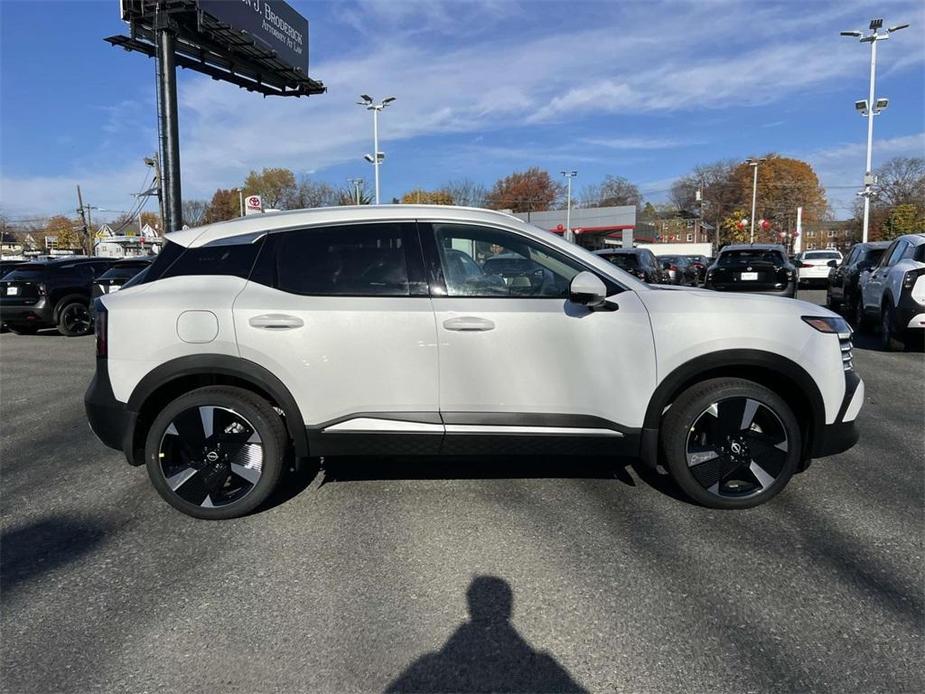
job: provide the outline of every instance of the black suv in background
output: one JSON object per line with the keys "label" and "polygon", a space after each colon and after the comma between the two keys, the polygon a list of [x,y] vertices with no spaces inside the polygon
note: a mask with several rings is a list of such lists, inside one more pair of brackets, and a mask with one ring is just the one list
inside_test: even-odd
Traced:
{"label": "black suv in background", "polygon": [[826,306],[833,310],[841,310],[852,320],[856,314],[859,297],[859,278],[862,273],[870,270],[879,264],[884,253],[890,241],[879,242],[859,243],[852,246],[840,264],[829,272],[829,279],[826,298]]}
{"label": "black suv in background", "polygon": [[609,262],[650,284],[659,284],[667,281],[652,250],[637,248],[610,248],[594,251],[595,255],[601,256]]}
{"label": "black suv in background", "polygon": [[798,280],[797,269],[789,259],[783,246],[776,244],[741,244],[724,246],[714,262],[707,270],[705,284],[705,288],[723,291],[750,291],[794,298],[796,294]]}
{"label": "black suv in background", "polygon": [[675,255],[661,255],[657,257],[661,265],[663,272],[666,272],[669,278],[669,283],[684,286],[696,286],[698,282],[698,273],[697,271],[687,256]]}
{"label": "black suv in background", "polygon": [[97,277],[93,283],[92,294],[93,300],[99,296],[117,291],[128,281],[151,264],[154,256],[143,256],[134,258],[127,258],[118,260],[105,272]]}
{"label": "black suv in background", "polygon": [[70,257],[48,261],[25,263],[14,269],[0,280],[0,316],[9,329],[18,334],[32,334],[43,328],[56,327],[63,336],[75,336],[87,334],[92,330],[92,320],[89,310],[94,279],[108,270],[113,263],[112,259],[81,257]]}
{"label": "black suv in background", "polygon": [[702,285],[705,281],[706,271],[708,267],[712,264],[712,259],[702,255],[690,255],[685,256],[690,262],[697,274],[697,282]]}

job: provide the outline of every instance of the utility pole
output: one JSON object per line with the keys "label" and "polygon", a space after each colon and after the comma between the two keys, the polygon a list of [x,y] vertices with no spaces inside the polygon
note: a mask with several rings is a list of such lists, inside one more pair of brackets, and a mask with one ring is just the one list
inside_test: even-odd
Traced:
{"label": "utility pole", "polygon": [[355,194],[355,202],[358,206],[361,204],[360,199],[360,188],[364,181],[362,178],[348,178],[347,181],[353,185]]}
{"label": "utility pole", "polygon": [[573,243],[575,242],[575,237],[572,231],[570,220],[571,204],[571,197],[572,179],[577,175],[577,171],[561,171],[560,173],[567,178],[567,211],[565,235],[566,240]]}
{"label": "utility pole", "polygon": [[156,36],[156,47],[158,119],[160,139],[160,165],[164,166],[161,172],[161,191],[164,202],[162,220],[165,232],[171,232],[182,228],[182,213],[180,171],[178,119],[176,73],[175,35],[170,23],[170,16],[165,12],[161,12],[157,15]]}
{"label": "utility pole", "polygon": [[765,161],[764,158],[751,158],[745,161],[753,168],[753,183],[752,200],[750,226],[750,243],[754,244],[755,228],[756,204],[758,168],[760,162]]}
{"label": "utility pole", "polygon": [[840,32],[842,36],[858,38],[861,43],[870,43],[871,49],[869,88],[869,99],[855,102],[855,108],[863,116],[867,117],[867,137],[866,160],[864,180],[864,189],[857,194],[864,198],[862,242],[868,242],[870,202],[875,193],[873,189],[875,179],[872,170],[873,117],[878,114],[888,106],[888,98],[875,99],[875,91],[877,44],[879,41],[889,39],[892,33],[909,26],[907,23],[890,27],[884,34],[878,31],[883,25],[883,18],[871,20],[869,27],[870,33],[866,36],[860,31],[846,31]]}
{"label": "utility pole", "polygon": [[78,205],[77,211],[80,215],[82,220],[84,233],[84,247],[86,251],[90,246],[90,239],[91,229],[89,221],[89,211],[83,202],[79,183],[76,187],[77,191]]}

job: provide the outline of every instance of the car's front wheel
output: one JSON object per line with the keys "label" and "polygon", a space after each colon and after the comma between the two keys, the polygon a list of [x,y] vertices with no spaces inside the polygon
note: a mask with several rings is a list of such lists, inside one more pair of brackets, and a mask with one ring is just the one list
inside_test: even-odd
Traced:
{"label": "car's front wheel", "polygon": [[244,515],[256,509],[272,493],[280,477],[288,441],[285,428],[279,416],[266,400],[246,390],[222,386],[210,386],[195,390],[169,403],[153,422],[146,439],[145,458],[150,479],[161,496],[175,508],[191,516],[206,519],[227,519]]}
{"label": "car's front wheel", "polygon": [[716,378],[694,385],[678,397],[663,420],[662,445],[669,471],[680,487],[694,500],[708,507],[724,509],[748,508],[766,502],[782,490],[798,467],[801,455],[801,431],[792,410],[778,394],[755,382],[737,378]]}

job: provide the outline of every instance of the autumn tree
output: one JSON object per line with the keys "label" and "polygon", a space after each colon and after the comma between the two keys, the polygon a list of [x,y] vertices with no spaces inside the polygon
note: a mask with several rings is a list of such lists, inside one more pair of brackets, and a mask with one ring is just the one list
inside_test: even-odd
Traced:
{"label": "autumn tree", "polygon": [[[803,207],[803,223],[814,224],[824,220],[828,209],[825,193],[815,172],[809,164],[800,160],[768,154],[759,165],[756,200],[756,218],[769,220],[779,228],[787,224],[795,218],[797,207]],[[751,165],[743,161],[732,170],[732,179],[738,187],[740,206],[750,208],[754,173]]]}
{"label": "autumn tree", "polygon": [[[730,212],[727,216],[723,218],[719,226],[721,233],[720,241],[724,245],[730,243],[745,243],[749,242],[751,233],[750,228],[749,212],[742,209],[738,209]],[[756,235],[758,231],[756,228]]]}
{"label": "autumn tree", "polygon": [[213,223],[232,219],[240,216],[240,206],[239,191],[232,189],[220,189],[215,191],[204,216],[204,223]]}
{"label": "autumn tree", "polygon": [[62,215],[58,215],[50,217],[43,230],[44,236],[51,236],[56,238],[56,247],[62,249],[79,249],[83,247],[84,235],[82,222],[78,220],[74,220]]}
{"label": "autumn tree", "polygon": [[883,240],[889,240],[905,234],[920,233],[925,227],[925,207],[911,203],[897,205],[892,208],[886,220],[883,224],[880,236]]}
{"label": "autumn tree", "polygon": [[[740,163],[735,160],[723,160],[712,163],[696,166],[690,173],[676,181],[671,187],[670,198],[678,209],[699,213],[704,219],[715,227],[720,227],[724,219],[728,217],[745,202],[742,198],[741,188],[733,178],[733,172]],[[701,201],[697,200],[697,190],[701,190]]]}
{"label": "autumn tree", "polygon": [[548,172],[537,167],[533,167],[521,172],[516,172],[496,182],[486,198],[486,206],[492,209],[509,209],[515,212],[541,211],[553,209],[565,187],[552,179]]}
{"label": "autumn tree", "polygon": [[159,214],[151,211],[146,211],[141,213],[140,218],[142,228],[146,225],[161,232],[163,231],[163,226]]}
{"label": "autumn tree", "polygon": [[334,206],[338,204],[339,191],[325,183],[316,181],[307,176],[302,175],[282,204],[287,209],[301,209]]}
{"label": "autumn tree", "polygon": [[264,208],[284,208],[287,201],[291,200],[296,193],[297,187],[295,176],[291,170],[284,168],[265,168],[258,172],[252,170],[244,182],[244,195],[261,195]]}
{"label": "autumn tree", "polygon": [[414,189],[404,194],[400,201],[403,204],[423,204],[446,205],[455,205],[454,201],[451,195],[448,191],[440,189],[431,191],[427,191],[422,189]]}
{"label": "autumn tree", "polygon": [[641,208],[643,199],[637,186],[624,177],[607,175],[602,182],[585,186],[580,197],[580,206],[585,207],[630,206]]}

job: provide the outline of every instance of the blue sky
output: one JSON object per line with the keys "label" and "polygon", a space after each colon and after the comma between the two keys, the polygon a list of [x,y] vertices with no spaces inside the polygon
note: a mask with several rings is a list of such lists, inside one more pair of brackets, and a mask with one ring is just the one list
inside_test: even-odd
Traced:
{"label": "blue sky", "polygon": [[[267,99],[187,71],[179,71],[183,196],[207,199],[217,186],[236,186],[253,167],[284,166],[340,187],[351,176],[373,177],[361,155],[372,150],[370,115],[355,104],[358,93],[398,97],[381,121],[383,198],[387,200],[417,186],[434,187],[450,179],[468,177],[489,185],[499,177],[530,166],[578,170],[577,189],[608,174],[627,176],[652,200],[662,200],[672,181],[700,163],[773,151],[811,161],[826,186],[837,217],[847,216],[863,172],[865,128],[852,103],[867,96],[868,47],[837,35],[842,29],[865,28],[873,15],[914,25],[879,45],[878,96],[890,97],[890,108],[876,120],[875,162],[897,155],[925,154],[925,3],[917,2],[552,2],[397,0],[306,2],[290,2],[310,21],[310,73],[329,87],[326,94],[306,99]],[[129,208],[146,175],[141,159],[155,150],[154,60],[112,48],[101,39],[125,32],[116,0],[67,2],[0,0],[0,211],[13,218],[74,211],[76,182],[92,204],[115,211]]]}

